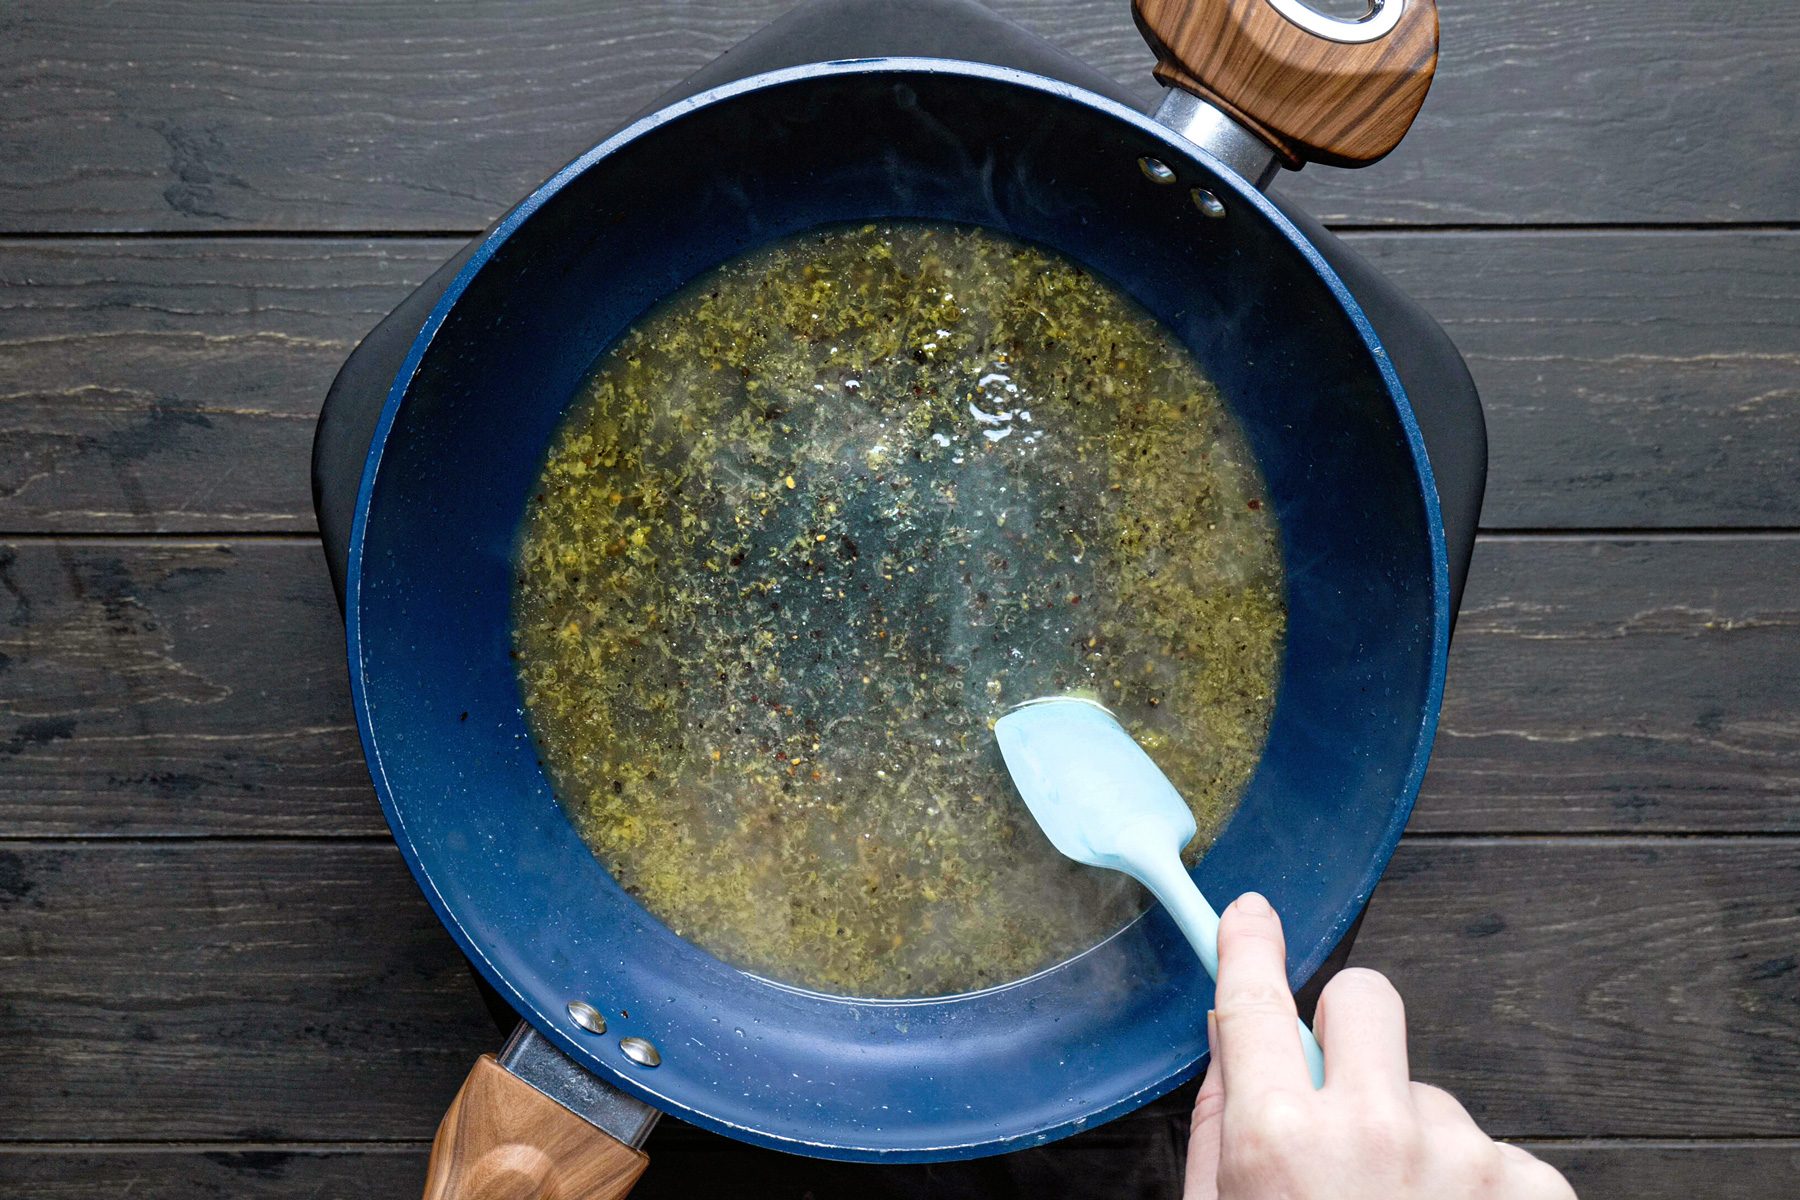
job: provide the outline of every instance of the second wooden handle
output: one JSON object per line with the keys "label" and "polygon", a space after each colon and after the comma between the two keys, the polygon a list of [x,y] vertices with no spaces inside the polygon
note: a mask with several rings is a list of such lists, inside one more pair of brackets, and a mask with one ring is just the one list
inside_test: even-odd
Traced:
{"label": "second wooden handle", "polygon": [[1277,10],[1268,0],[1133,0],[1134,19],[1159,59],[1155,72],[1161,82],[1202,95],[1271,143],[1291,168],[1312,160],[1340,166],[1361,166],[1381,158],[1398,144],[1419,111],[1435,71],[1439,36],[1435,0],[1385,0],[1403,6],[1392,30],[1370,41],[1341,41],[1310,31]]}
{"label": "second wooden handle", "polygon": [[490,1054],[481,1056],[443,1118],[434,1141],[424,1193],[425,1200],[623,1200],[648,1165],[647,1156],[612,1137],[502,1068]]}

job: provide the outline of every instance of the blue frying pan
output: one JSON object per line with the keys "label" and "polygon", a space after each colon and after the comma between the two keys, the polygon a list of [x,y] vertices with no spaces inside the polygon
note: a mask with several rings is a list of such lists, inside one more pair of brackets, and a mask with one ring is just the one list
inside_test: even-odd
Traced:
{"label": "blue frying pan", "polygon": [[1062,1137],[1138,1106],[1191,1076],[1203,1058],[1212,986],[1172,922],[1155,910],[1092,949],[1026,980],[976,994],[897,1002],[815,994],[744,973],[680,939],[620,889],[565,819],[534,753],[508,652],[513,547],[527,498],[563,409],[593,361],[637,315],[702,271],[758,243],[822,224],[883,216],[971,222],[1054,247],[1119,283],[1189,345],[1228,398],[1250,438],[1280,518],[1291,616],[1271,736],[1243,801],[1195,877],[1214,896],[1261,889],[1287,920],[1293,982],[1306,981],[1357,918],[1393,852],[1424,771],[1438,712],[1452,607],[1444,531],[1425,447],[1398,378],[1362,309],[1314,246],[1253,184],[1269,163],[1219,111],[1175,92],[1161,122],[1065,82],[1000,67],[939,59],[863,59],[774,71],[705,91],[640,119],[568,166],[509,214],[474,251],[426,321],[392,387],[369,450],[351,531],[344,597],[355,710],[373,778],[402,854],[440,918],[483,975],[536,1030],[537,1049],[587,1081],[600,1109],[623,1095],[736,1138],[795,1152],[849,1160],[942,1160],[990,1154]]}

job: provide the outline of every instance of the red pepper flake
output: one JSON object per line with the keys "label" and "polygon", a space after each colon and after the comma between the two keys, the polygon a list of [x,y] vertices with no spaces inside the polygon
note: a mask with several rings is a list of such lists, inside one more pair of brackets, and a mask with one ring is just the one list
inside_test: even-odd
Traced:
{"label": "red pepper flake", "polygon": [[1250,499],[1247,503],[1248,509],[1252,511],[1260,511],[1262,504],[1260,499]]}

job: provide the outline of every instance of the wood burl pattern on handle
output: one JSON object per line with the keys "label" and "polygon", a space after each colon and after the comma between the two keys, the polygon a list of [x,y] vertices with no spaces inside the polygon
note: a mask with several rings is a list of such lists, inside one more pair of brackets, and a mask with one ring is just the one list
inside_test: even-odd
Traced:
{"label": "wood burl pattern on handle", "polygon": [[1420,109],[1435,73],[1438,51],[1438,18],[1434,0],[1387,0],[1405,6],[1392,32],[1363,44],[1326,40],[1290,21],[1265,0],[1134,0],[1133,11],[1138,27],[1159,58],[1154,74],[1162,83],[1201,95],[1271,142],[1291,169],[1309,160],[1352,168],[1380,160],[1400,142]]}

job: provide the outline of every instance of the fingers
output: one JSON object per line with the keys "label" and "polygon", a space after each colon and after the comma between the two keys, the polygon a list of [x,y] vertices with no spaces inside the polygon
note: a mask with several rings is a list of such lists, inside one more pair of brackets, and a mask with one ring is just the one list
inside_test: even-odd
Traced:
{"label": "fingers", "polygon": [[1224,1088],[1215,1016],[1208,1012],[1208,1035],[1212,1056],[1193,1110],[1183,1193],[1183,1200],[1218,1200],[1217,1178],[1221,1151],[1224,1108]]}
{"label": "fingers", "polygon": [[1224,1087],[1235,1098],[1270,1092],[1312,1088],[1296,1028],[1296,1008],[1286,978],[1285,945],[1279,918],[1261,895],[1251,892],[1241,897],[1223,913],[1219,935],[1220,958],[1216,992],[1216,1059],[1222,1066]]}
{"label": "fingers", "polygon": [[1329,982],[1320,997],[1314,1029],[1327,1058],[1327,1088],[1401,1100],[1406,1098],[1410,1079],[1404,1007],[1401,997],[1388,980],[1376,971],[1348,967]]}

